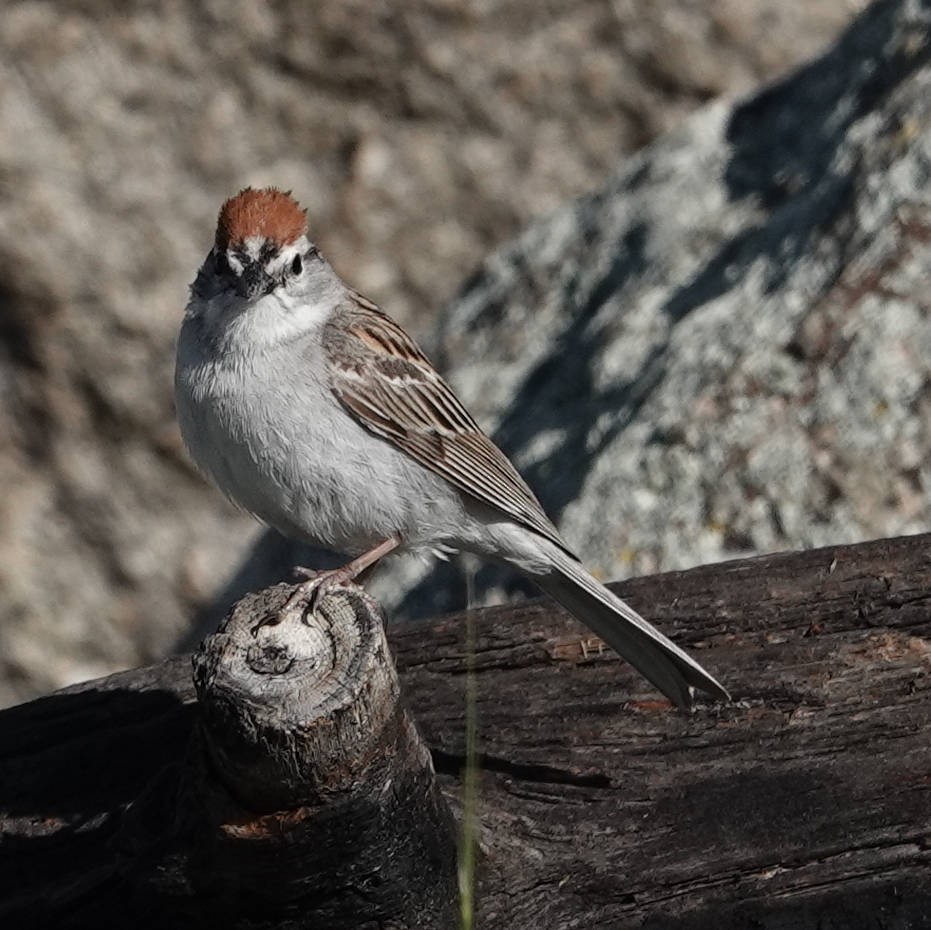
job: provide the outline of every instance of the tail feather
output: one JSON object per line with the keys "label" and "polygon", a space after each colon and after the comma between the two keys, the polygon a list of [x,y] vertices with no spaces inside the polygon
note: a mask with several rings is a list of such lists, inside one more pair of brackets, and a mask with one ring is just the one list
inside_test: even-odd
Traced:
{"label": "tail feather", "polygon": [[588,573],[581,564],[565,553],[554,558],[554,569],[547,575],[534,577],[537,584],[591,629],[679,707],[688,708],[692,702],[692,689],[698,689],[718,699],[729,700],[729,695],[725,688],[688,655]]}

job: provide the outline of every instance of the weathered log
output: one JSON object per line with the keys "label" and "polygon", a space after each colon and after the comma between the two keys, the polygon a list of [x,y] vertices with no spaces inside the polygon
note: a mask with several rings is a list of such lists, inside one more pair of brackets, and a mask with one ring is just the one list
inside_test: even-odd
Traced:
{"label": "weathered log", "polygon": [[[279,927],[451,927],[457,912],[455,833],[449,811],[437,788],[430,756],[399,700],[400,688],[376,604],[358,591],[337,592],[324,598],[306,623],[299,608],[281,611],[290,589],[282,585],[242,599],[217,633],[207,638],[194,657],[194,681],[200,710],[186,753],[165,759],[108,836],[109,866],[77,870],[80,890],[68,889],[61,900],[50,899],[4,900],[16,922],[35,918],[37,926]],[[106,764],[120,766],[118,747],[112,747]]]}
{"label": "weathered log", "polygon": [[250,926],[275,926],[286,915],[290,926],[348,928],[389,924],[400,927],[449,928],[457,914],[455,835],[449,811],[438,791],[429,753],[400,701],[400,689],[377,606],[360,591],[330,594],[305,623],[300,609],[281,612],[290,590],[284,585],[244,598],[218,633],[208,638],[194,656],[194,679],[201,713],[199,734],[213,773],[230,793],[217,792],[214,779],[202,779],[207,791],[201,808],[209,813],[210,857],[200,856],[192,882],[224,902],[228,927],[248,913]]}
{"label": "weathered log", "polygon": [[[731,705],[701,704],[692,715],[676,712],[629,669],[547,601],[477,611],[474,650],[481,749],[481,793],[477,812],[481,844],[476,894],[480,926],[487,928],[634,927],[715,928],[916,928],[929,926],[931,888],[931,535],[751,559],[627,582],[616,589],[724,680],[736,698]],[[0,807],[5,812],[0,857],[0,925],[17,926],[38,915],[37,925],[92,926],[124,925],[140,901],[127,892],[127,876],[150,875],[148,907],[172,850],[124,842],[144,832],[132,823],[134,808],[157,826],[175,810],[147,800],[172,796],[157,786],[178,768],[193,729],[193,693],[184,659],[77,687],[0,714]],[[432,751],[444,789],[455,804],[464,757],[464,689],[470,649],[461,615],[391,631],[403,690]]]}

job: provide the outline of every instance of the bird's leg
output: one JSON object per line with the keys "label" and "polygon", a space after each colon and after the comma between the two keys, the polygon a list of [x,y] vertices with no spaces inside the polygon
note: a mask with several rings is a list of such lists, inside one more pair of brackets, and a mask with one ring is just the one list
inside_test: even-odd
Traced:
{"label": "bird's leg", "polygon": [[401,542],[400,534],[394,534],[340,568],[325,570],[313,570],[296,566],[295,573],[308,579],[296,588],[279,612],[279,616],[286,614],[297,605],[302,606],[302,617],[313,613],[321,597],[331,590],[351,583],[361,574],[399,546]]}
{"label": "bird's leg", "polygon": [[294,568],[294,573],[307,579],[299,588],[310,590],[328,589],[354,581],[362,573],[400,545],[401,539],[397,534],[388,538],[343,566],[334,569],[322,570],[314,570],[298,566]]}

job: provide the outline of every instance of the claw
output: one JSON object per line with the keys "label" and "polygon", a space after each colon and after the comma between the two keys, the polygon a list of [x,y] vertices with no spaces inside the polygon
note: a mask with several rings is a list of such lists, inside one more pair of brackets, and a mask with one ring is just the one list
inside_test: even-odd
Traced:
{"label": "claw", "polygon": [[308,615],[314,615],[321,598],[334,589],[351,585],[358,576],[382,557],[398,547],[401,542],[400,536],[394,535],[344,566],[328,570],[314,570],[298,566],[293,569],[294,574],[307,579],[296,587],[284,604],[274,615],[268,615],[252,627],[251,634],[255,636],[261,627],[280,623],[296,606],[301,605],[301,621],[308,623]]}
{"label": "claw", "polygon": [[296,568],[295,572],[307,578],[292,593],[281,609],[280,614],[285,614],[300,606],[302,622],[308,623],[308,616],[314,615],[321,599],[332,590],[350,585],[356,574],[347,566],[330,570],[316,571],[304,568]]}

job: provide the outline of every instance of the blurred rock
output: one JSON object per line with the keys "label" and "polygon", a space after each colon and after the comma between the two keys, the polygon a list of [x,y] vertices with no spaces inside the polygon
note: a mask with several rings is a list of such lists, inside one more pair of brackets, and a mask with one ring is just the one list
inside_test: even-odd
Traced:
{"label": "blurred rock", "polygon": [[[601,578],[616,578],[791,547],[807,547],[924,531],[931,525],[931,324],[926,285],[931,259],[931,78],[928,5],[906,2],[875,4],[826,55],[742,104],[710,106],[624,164],[603,188],[539,221],[482,265],[441,317],[435,355],[460,395],[521,469],[574,548]],[[454,566],[431,569],[397,561],[369,586],[399,616],[459,607],[466,587]],[[491,566],[481,568],[474,585],[479,602],[498,597],[516,584]],[[302,555],[295,549],[269,570],[273,574]],[[264,542],[248,572],[263,564]]]}
{"label": "blurred rock", "polygon": [[[312,225],[326,252],[351,281],[422,334],[426,314],[447,300],[468,268],[532,219],[598,184],[623,156],[718,94],[743,92],[821,48],[861,4],[764,3],[759,0],[579,2],[564,7],[527,0],[423,0],[398,5],[369,2],[46,3],[25,1],[0,7],[0,350],[0,441],[0,704],[164,654],[186,630],[191,614],[227,582],[258,530],[202,484],[179,446],[171,402],[172,347],[190,278],[210,244],[215,213],[222,199],[247,183],[289,186],[311,208]],[[557,319],[575,289],[581,300],[615,243],[593,234],[592,265],[539,312]],[[463,304],[474,317],[476,345],[443,340],[463,367],[489,350],[478,312],[479,282]],[[510,348],[539,365],[544,331],[510,330]],[[617,516],[633,552],[646,552],[649,527],[633,528],[629,502]],[[559,512],[572,484],[553,483],[538,466],[530,475]],[[500,404],[520,377],[510,363],[494,375]],[[508,282],[497,258],[482,277],[502,300]],[[704,558],[716,549],[679,542],[676,558]],[[527,295],[517,290],[503,316],[519,322]],[[585,513],[568,508],[563,515],[576,542]],[[533,254],[527,285],[550,287]],[[703,171],[686,150],[687,176],[703,189]],[[831,342],[831,327],[804,338]],[[483,415],[508,410],[483,401]],[[630,498],[657,493],[649,482]],[[554,455],[565,441],[551,431]],[[574,209],[551,222],[570,224]],[[638,554],[627,567],[647,565]],[[594,555],[597,538],[582,547]]]}

